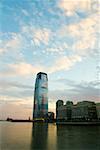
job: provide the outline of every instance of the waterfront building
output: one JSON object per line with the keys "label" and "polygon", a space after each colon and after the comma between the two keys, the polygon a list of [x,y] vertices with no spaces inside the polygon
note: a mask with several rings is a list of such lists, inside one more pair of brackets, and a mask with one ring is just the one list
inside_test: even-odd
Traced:
{"label": "waterfront building", "polygon": [[73,102],[71,101],[67,101],[66,104],[66,112],[67,120],[71,120],[72,112]]}
{"label": "waterfront building", "polygon": [[33,118],[36,119],[42,118],[46,118],[48,113],[48,78],[46,73],[40,72],[37,74],[35,85],[34,96],[34,105]]}
{"label": "waterfront building", "polygon": [[71,107],[73,106],[73,102],[69,101],[68,100],[64,106],[64,102],[62,100],[58,100],[56,104],[56,114],[57,118],[56,116],[57,120],[70,120],[71,118],[71,114],[72,110]]}
{"label": "waterfront building", "polygon": [[54,112],[48,112],[48,119],[49,121],[53,121],[54,119]]}
{"label": "waterfront building", "polygon": [[100,103],[96,103],[97,115],[99,121],[100,119]]}
{"label": "waterfront building", "polygon": [[79,119],[82,120],[90,120],[97,119],[97,115],[96,106],[94,102],[86,101],[81,101],[83,102],[78,102],[77,104],[72,107],[72,119],[75,120]]}
{"label": "waterfront building", "polygon": [[66,105],[61,105],[63,106],[58,107],[57,112],[58,112],[57,115],[57,119],[60,120],[65,120],[67,118],[66,113]]}
{"label": "waterfront building", "polygon": [[87,120],[88,118],[88,107],[75,105],[72,107],[72,117],[71,115],[72,120],[85,120],[83,119]]}
{"label": "waterfront building", "polygon": [[[77,120],[95,120],[97,119],[97,115],[96,104],[94,102],[86,101],[79,102],[75,105],[73,105],[73,102],[67,101],[65,106],[62,100],[62,103],[61,101],[57,101],[56,106],[57,106],[56,109],[57,114],[56,115],[56,119],[60,121],[64,121]],[[57,105],[58,104],[60,105]]]}
{"label": "waterfront building", "polygon": [[[58,100],[56,103],[56,118],[59,119],[60,119],[60,116],[63,117],[61,114],[62,114],[61,111],[60,111],[62,106],[63,106],[63,102],[64,104],[63,100]],[[60,110],[59,110],[59,109],[60,109]]]}
{"label": "waterfront building", "polygon": [[63,105],[64,104],[63,100],[59,100],[56,102],[56,106],[57,108]]}

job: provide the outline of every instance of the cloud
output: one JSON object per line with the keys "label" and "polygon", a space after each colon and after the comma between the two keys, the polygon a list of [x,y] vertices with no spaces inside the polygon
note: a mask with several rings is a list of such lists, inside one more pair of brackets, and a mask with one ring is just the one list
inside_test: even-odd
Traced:
{"label": "cloud", "polygon": [[99,40],[98,34],[99,36],[99,18],[97,13],[95,14],[94,14],[86,18],[81,20],[80,22],[68,25],[61,26],[63,27],[59,30],[59,34],[63,37],[66,37],[67,34],[71,39],[73,39],[74,42],[69,46],[70,48],[73,52],[74,53],[80,56],[90,56],[91,54],[93,55],[97,53],[98,53],[99,45],[98,38]]}
{"label": "cloud", "polygon": [[5,46],[7,49],[12,48],[12,49],[17,48],[19,48],[21,44],[21,40],[19,39],[21,39],[21,35],[20,34],[12,33],[11,34],[12,36],[10,40],[8,40]]}
{"label": "cloud", "polygon": [[38,67],[34,68],[36,67],[34,67],[30,64],[23,62],[22,63],[16,64],[10,64],[9,66],[13,73],[21,75],[25,75],[30,74],[34,72],[37,72],[38,68],[37,70]]}
{"label": "cloud", "polygon": [[19,98],[8,96],[1,96],[0,99],[0,119],[7,119],[5,118],[10,117],[16,119],[28,119],[29,115],[31,118],[32,114],[32,110],[33,112],[32,108],[33,104],[33,99],[31,97],[20,99],[22,98],[17,99]]}
{"label": "cloud", "polygon": [[16,88],[16,89],[13,87],[10,89],[5,88],[5,90],[2,88],[0,91],[0,95],[3,96],[3,95],[6,96],[10,96],[18,98],[23,98],[32,97],[34,92],[34,90],[32,89],[25,88],[27,89],[23,88],[24,89],[19,88]]}
{"label": "cloud", "polygon": [[13,88],[24,89],[33,89],[33,86],[31,85],[26,84],[18,82],[19,81],[12,81],[0,80],[0,89],[1,89],[5,90],[9,88],[9,89]]}
{"label": "cloud", "polygon": [[10,33],[7,33],[5,36],[10,38],[3,40],[1,40],[0,44],[1,42],[1,49],[0,47],[1,51],[0,49],[0,54],[7,52],[15,52],[16,48],[17,50],[18,52],[18,50],[22,45],[22,38],[21,34],[13,33],[14,32]]}
{"label": "cloud", "polygon": [[58,89],[51,91],[49,91],[49,95],[50,99],[54,99],[59,100],[57,99],[62,99],[66,101],[67,100],[71,100],[75,102],[80,101],[86,100],[99,102],[100,96],[100,92],[99,94],[100,88],[100,86],[97,85],[100,85],[100,83],[97,81],[86,82],[82,81],[83,82],[78,83],[75,81],[63,79],[59,79],[58,82],[60,82],[60,85],[61,87],[65,85],[67,87],[64,89],[60,89],[56,90]]}
{"label": "cloud", "polygon": [[[98,18],[97,14],[94,14],[89,17],[82,20],[78,23],[67,25],[62,26],[57,35],[60,35],[60,38],[65,38],[67,34],[74,42],[71,45],[64,41],[63,40],[62,44],[57,43],[56,45],[55,41],[50,47],[48,45],[47,47],[45,51],[45,52],[49,52],[54,53],[54,52],[58,54],[64,54],[64,52],[70,51],[72,55],[68,56],[61,56],[59,59],[59,57],[47,68],[46,66],[38,65],[34,65],[32,66],[31,64],[24,62],[14,64],[10,64],[9,63],[8,68],[1,72],[1,75],[6,75],[13,76],[20,75],[22,76],[36,73],[40,71],[44,71],[50,73],[51,73],[62,70],[67,70],[71,69],[73,65],[74,65],[78,62],[81,62],[83,57],[81,56],[85,56],[87,57],[91,55],[91,54],[94,55],[94,53],[98,53],[97,48],[98,50],[98,44],[97,42],[98,38],[97,34],[98,34],[97,28],[98,30]],[[39,46],[41,42],[48,44],[48,43],[50,39],[53,34],[51,34],[51,31],[45,28],[35,30],[31,25],[30,29],[29,26],[24,27],[22,28],[22,32],[26,37],[26,35],[30,37],[30,41],[34,41],[34,44]],[[8,40],[8,41],[5,45],[4,49],[11,48],[12,50],[15,48],[17,50],[16,48],[20,47],[21,38],[22,36],[13,33],[12,35],[12,39]],[[1,48],[1,52],[3,51]],[[21,45],[22,47],[22,42]]]}
{"label": "cloud", "polygon": [[59,8],[63,11],[65,15],[70,16],[71,16],[75,14],[77,10],[86,11],[90,11],[91,9],[91,3],[92,5],[91,0],[69,0],[71,1],[67,0],[59,0],[58,5]]}
{"label": "cloud", "polygon": [[[14,119],[28,119],[30,115],[31,119],[32,118],[33,108],[33,98],[31,97],[27,97],[26,99],[26,97],[22,99],[23,98],[19,98],[7,96],[1,96],[0,99],[0,119],[7,119],[7,117],[10,117]],[[51,111],[55,112],[55,105],[56,105],[55,101],[53,101],[49,100],[49,111]]]}
{"label": "cloud", "polygon": [[24,60],[24,56],[22,51],[24,47],[23,38],[23,37],[20,33],[8,32],[9,33],[5,32],[7,33],[2,34],[1,38],[0,51],[0,57],[1,57],[0,59],[4,61],[1,62],[4,62],[4,65],[6,61],[12,61],[17,62],[22,61]]}
{"label": "cloud", "polygon": [[52,67],[50,68],[49,69],[49,73],[51,73],[62,70],[67,70],[71,69],[72,66],[76,64],[74,63],[80,62],[81,61],[81,57],[77,55],[72,55],[74,56],[71,56],[67,57],[69,56],[64,56],[60,58],[57,60],[56,61]]}
{"label": "cloud", "polygon": [[23,55],[23,51],[26,51],[23,49],[33,49],[34,46],[41,46],[41,44],[48,45],[49,43],[49,42],[51,35],[51,30],[46,28],[36,28],[31,25],[25,25],[27,26],[22,26],[20,30],[21,31],[17,33],[11,32],[7,32],[9,33],[2,34],[0,44],[1,42],[0,51],[0,55],[4,55],[6,54],[14,56],[16,55],[16,60],[18,56],[19,58],[19,55]]}
{"label": "cloud", "polygon": [[47,45],[49,41],[50,37],[50,30],[49,30],[45,28],[44,29],[40,29],[36,30],[34,34],[33,39],[36,45],[37,45],[37,41],[38,43],[38,44],[42,42],[43,43]]}
{"label": "cloud", "polygon": [[0,55],[4,53],[6,50],[7,49],[1,48],[0,49]]}
{"label": "cloud", "polygon": [[43,67],[38,65],[36,66],[33,65],[25,62],[21,62],[21,63],[12,64],[8,64],[7,68],[5,69],[1,72],[1,76],[19,76],[17,75],[22,76],[26,76],[32,74],[37,74],[35,73],[39,72],[44,69]]}
{"label": "cloud", "polygon": [[62,44],[53,42],[51,47],[47,47],[45,51],[45,52],[49,52],[51,54],[52,53],[61,54],[70,47],[68,45],[66,42],[62,42]]}
{"label": "cloud", "polygon": [[[69,27],[69,32],[72,31],[71,34],[73,36],[79,38],[73,46],[73,49],[78,53],[82,55],[86,55],[90,53],[91,55],[91,51],[93,53],[96,46],[98,49],[98,46],[96,42],[97,42],[98,38],[97,34],[99,30],[98,31],[99,27],[98,29],[99,22],[98,21],[98,17],[99,16],[95,15],[93,16],[92,16],[84,20],[83,20],[79,23],[75,25]],[[76,31],[77,33],[77,34],[75,33]]]}
{"label": "cloud", "polygon": [[1,77],[8,76],[6,77],[10,76],[8,77],[12,76],[10,77],[15,76],[24,76],[22,77],[26,76],[36,74],[39,72],[45,72],[52,73],[58,71],[64,70],[68,70],[72,68],[72,65],[73,67],[76,63],[81,61],[81,57],[77,55],[72,55],[74,56],[63,56],[59,58],[48,67],[41,65],[34,65],[24,62],[17,63],[13,64],[9,64],[5,67],[7,68],[2,69],[2,70],[0,74]]}
{"label": "cloud", "polygon": [[79,83],[78,83],[75,81],[67,79],[61,78],[58,79],[54,81],[57,82],[58,82],[63,85],[68,85],[66,86],[74,88],[77,87],[87,87],[96,88],[100,88],[100,81],[99,80],[89,81],[91,82],[82,81]]}
{"label": "cloud", "polygon": [[24,33],[24,35],[30,38],[31,42],[32,43],[36,45],[36,46],[40,46],[41,42],[42,43],[46,45],[48,45],[51,35],[51,30],[46,28],[33,28],[35,27],[31,25],[27,26],[29,25],[25,26],[23,26],[22,29],[22,33]]}
{"label": "cloud", "polygon": [[[86,82],[82,81],[83,82],[78,82],[67,79],[59,79],[55,81],[58,82],[60,82],[62,88],[63,84],[65,84],[67,88],[66,89],[54,90],[49,90],[49,111],[51,111],[55,112],[56,105],[56,101],[59,99],[61,99],[65,101],[70,100],[74,102],[75,103],[79,101],[81,101],[85,100],[99,102],[100,97],[99,92],[99,87],[100,83],[97,81]],[[14,118],[27,118],[30,116],[32,116],[33,106],[33,90],[31,94],[26,96],[26,94],[30,92],[26,90],[25,89],[22,93],[23,97],[17,97],[12,95],[10,96],[0,96],[0,108],[1,106],[0,113],[0,118],[7,118],[8,116]]]}
{"label": "cloud", "polygon": [[27,10],[23,9],[22,8],[22,12],[25,16],[29,16],[29,14]]}

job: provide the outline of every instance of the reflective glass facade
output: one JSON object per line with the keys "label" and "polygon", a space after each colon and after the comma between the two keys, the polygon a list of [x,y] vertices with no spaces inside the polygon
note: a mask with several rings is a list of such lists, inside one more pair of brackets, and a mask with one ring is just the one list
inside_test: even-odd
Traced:
{"label": "reflective glass facade", "polygon": [[48,112],[48,81],[47,74],[42,72],[39,72],[37,75],[35,84],[34,97],[34,106],[33,117],[34,119],[39,118],[45,118]]}

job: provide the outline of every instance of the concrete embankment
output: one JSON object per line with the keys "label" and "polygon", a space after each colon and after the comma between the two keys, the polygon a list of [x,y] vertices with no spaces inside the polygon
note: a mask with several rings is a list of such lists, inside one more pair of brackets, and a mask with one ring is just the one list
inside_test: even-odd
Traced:
{"label": "concrete embankment", "polygon": [[57,125],[100,125],[100,121],[96,121],[94,122],[56,122]]}

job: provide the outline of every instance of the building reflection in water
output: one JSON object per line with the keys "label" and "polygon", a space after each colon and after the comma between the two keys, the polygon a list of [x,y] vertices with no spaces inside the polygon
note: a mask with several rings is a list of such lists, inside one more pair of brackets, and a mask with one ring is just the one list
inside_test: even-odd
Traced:
{"label": "building reflection in water", "polygon": [[56,150],[57,145],[56,138],[57,140],[56,129],[56,124],[54,123],[49,123],[48,126],[48,149],[46,150],[52,150],[50,149],[55,150]]}
{"label": "building reflection in water", "polygon": [[31,150],[51,150],[51,148],[55,150],[56,150],[56,126],[55,124],[39,123],[34,123],[32,129],[32,133],[31,146]]}
{"label": "building reflection in water", "polygon": [[31,148],[31,150],[47,150],[47,142],[48,128],[48,124],[46,123],[33,123],[32,132]]}
{"label": "building reflection in water", "polygon": [[97,126],[66,126],[58,125],[57,128],[57,150],[67,149],[70,150],[90,150],[99,149],[100,143],[99,138],[100,140],[99,132],[100,134],[100,128]]}

